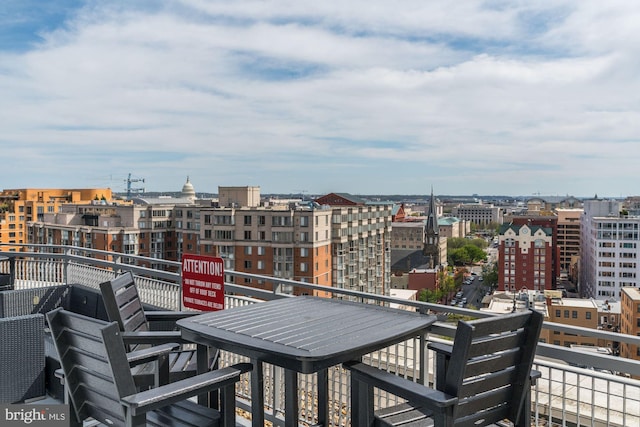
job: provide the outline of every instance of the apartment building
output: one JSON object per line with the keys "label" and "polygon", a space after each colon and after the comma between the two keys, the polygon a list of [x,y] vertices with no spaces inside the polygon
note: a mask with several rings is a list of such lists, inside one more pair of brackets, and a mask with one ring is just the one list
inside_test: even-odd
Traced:
{"label": "apartment building", "polygon": [[581,218],[580,280],[579,285],[580,292],[583,297],[591,297],[599,299],[611,299],[620,300],[623,287],[638,287],[640,275],[640,264],[638,260],[638,256],[640,241],[640,217],[623,213],[621,203],[615,200],[605,200],[596,199],[584,201],[584,211]]}
{"label": "apartment building", "polygon": [[67,245],[109,251],[113,251],[133,255],[140,255],[140,225],[144,226],[147,209],[142,206],[109,204],[103,201],[94,201],[87,204],[67,204],[60,206],[58,212],[46,213],[37,221],[28,221],[27,226],[28,243],[55,245]]}
{"label": "apartment building", "polygon": [[559,251],[559,265],[561,273],[566,273],[570,278],[575,279],[576,266],[573,265],[573,262],[580,253],[580,232],[580,219],[583,212],[583,208],[561,208],[556,210],[557,218],[557,247]]}
{"label": "apartment building", "polygon": [[[620,329],[620,333],[636,336],[640,336],[640,289],[633,287],[623,287],[621,291],[621,306]],[[640,360],[640,346],[625,343],[621,343],[620,348],[620,356],[636,360]]]}
{"label": "apartment building", "polygon": [[557,280],[560,275],[560,261],[559,256],[560,250],[558,246],[558,218],[555,214],[544,211],[543,212],[514,214],[505,215],[505,223],[516,225],[524,225],[541,227],[550,231],[551,241],[550,240],[551,248],[551,258],[546,259],[546,263],[551,264],[551,275],[549,278],[551,285],[551,289],[556,289],[557,284]]}
{"label": "apartment building", "polygon": [[[106,188],[72,189],[38,189],[28,188],[26,189],[5,189],[0,194],[0,243],[11,245],[28,243],[27,223],[33,221],[42,221],[45,214],[58,212],[62,205],[70,203],[86,203],[97,200],[112,202],[112,193],[110,189]],[[11,246],[4,246],[4,250],[12,251],[17,249]]]}
{"label": "apartment building", "polygon": [[[332,286],[332,209],[325,207],[305,204],[295,206],[220,208],[215,207],[199,208],[199,219],[198,223],[199,235],[198,250],[200,254],[219,256],[223,258],[226,269],[311,283],[326,286]],[[272,290],[272,284],[254,279],[245,279],[245,283],[258,288]],[[297,295],[308,291],[284,285],[281,291]]]}
{"label": "apartment building", "polygon": [[[390,238],[392,205],[386,204],[347,203],[342,197],[334,207],[326,203],[308,202],[269,206],[259,206],[258,187],[221,187],[219,193],[228,206],[219,207],[210,200],[198,200],[188,179],[181,198],[133,198],[129,205],[119,205],[100,200],[68,205],[31,219],[25,229],[25,242],[68,245],[113,251],[159,259],[179,261],[185,253],[221,256],[227,269],[323,285],[383,294],[390,288]],[[271,290],[271,285],[265,281],[253,282],[246,280],[253,286]],[[282,291],[297,294],[306,291],[285,287]],[[240,200],[256,206],[237,206]]]}
{"label": "apartment building", "polygon": [[331,193],[314,201],[321,206],[330,206],[332,213],[331,229],[333,274],[333,285],[338,288],[363,291],[382,295],[387,294],[390,288],[391,276],[391,259],[390,255],[391,245],[391,232],[392,204],[368,203],[356,197],[343,193]]}
{"label": "apartment building", "polygon": [[544,291],[546,289],[552,289],[553,279],[553,232],[551,228],[531,225],[504,224],[499,231],[498,264],[498,289],[511,291],[530,290]]}

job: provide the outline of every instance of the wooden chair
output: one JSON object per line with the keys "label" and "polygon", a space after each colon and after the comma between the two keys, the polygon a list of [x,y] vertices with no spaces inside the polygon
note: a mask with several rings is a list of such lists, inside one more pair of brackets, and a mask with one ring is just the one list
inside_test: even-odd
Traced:
{"label": "wooden chair", "polygon": [[[517,426],[530,426],[530,386],[540,374],[531,369],[544,315],[536,311],[526,311],[465,322],[459,321],[453,345],[429,344],[436,353],[436,390],[355,361],[343,365],[351,371],[352,426],[389,426],[393,425],[420,426],[486,426],[508,419]],[[373,412],[373,388],[378,388],[405,399],[409,403]]]}
{"label": "wooden chair", "polygon": [[[251,364],[240,364],[209,372],[138,393],[128,364],[132,353],[127,354],[118,325],[114,322],[109,323],[58,308],[47,314],[56,350],[59,355],[71,406],[76,414],[72,417],[72,424],[80,426],[84,419],[92,418],[106,425],[121,426],[144,426],[148,425],[177,426],[235,426],[235,383],[239,381],[240,375],[251,370]],[[222,389],[220,411],[199,405],[187,398],[218,389]],[[171,346],[165,345],[163,351],[159,351],[154,347],[135,352],[137,360],[156,358],[160,369],[168,370],[168,350]]]}
{"label": "wooden chair", "polygon": [[[181,337],[180,331],[175,330],[175,322],[179,319],[198,314],[197,312],[190,312],[145,310],[140,299],[132,272],[128,272],[100,285],[105,307],[109,320],[117,322],[129,351],[137,350],[145,347],[170,342],[187,344]],[[195,375],[197,371],[197,351],[193,350],[181,350],[172,352],[170,356],[170,381],[175,381]],[[208,363],[209,370],[216,367],[218,353],[214,351],[210,357]],[[164,325],[166,330],[152,330],[152,323]],[[137,371],[136,378],[142,378],[142,373]],[[145,380],[139,380],[143,385]]]}

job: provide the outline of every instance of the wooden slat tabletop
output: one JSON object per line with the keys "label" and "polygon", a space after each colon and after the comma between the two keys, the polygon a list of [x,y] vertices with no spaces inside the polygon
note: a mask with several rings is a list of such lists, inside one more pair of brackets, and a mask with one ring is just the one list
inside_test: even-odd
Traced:
{"label": "wooden slat tabletop", "polygon": [[192,341],[251,357],[303,373],[309,373],[353,359],[425,332],[435,320],[435,317],[402,310],[332,299],[312,297],[293,297],[226,310],[207,313],[178,321],[184,337]]}

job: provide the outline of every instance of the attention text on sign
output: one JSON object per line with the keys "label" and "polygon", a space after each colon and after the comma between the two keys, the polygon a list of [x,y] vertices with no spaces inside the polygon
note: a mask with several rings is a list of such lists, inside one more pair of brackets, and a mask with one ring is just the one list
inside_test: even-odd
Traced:
{"label": "attention text on sign", "polygon": [[183,306],[189,308],[205,311],[212,311],[224,309],[224,264],[222,259],[217,257],[210,257],[197,255],[185,254],[182,260],[182,276]]}

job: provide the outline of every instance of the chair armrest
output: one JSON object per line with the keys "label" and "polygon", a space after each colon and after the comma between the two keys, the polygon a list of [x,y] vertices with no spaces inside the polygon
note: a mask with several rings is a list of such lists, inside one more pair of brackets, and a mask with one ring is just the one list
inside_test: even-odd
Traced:
{"label": "chair armrest", "polygon": [[127,353],[127,359],[130,365],[130,366],[134,366],[145,363],[157,360],[159,356],[167,355],[173,350],[179,348],[180,345],[176,343],[167,343],[143,349],[134,351]]}
{"label": "chair armrest", "polygon": [[182,380],[171,383],[122,398],[121,402],[131,410],[132,415],[139,415],[179,401],[233,384],[239,380],[241,374],[251,371],[254,367],[248,363],[242,363],[212,371]]}
{"label": "chair armrest", "polygon": [[430,342],[427,346],[429,350],[430,349],[439,354],[442,354],[446,356],[451,356],[452,346],[451,344],[447,344]]}
{"label": "chair armrest", "polygon": [[167,343],[178,343],[182,344],[186,343],[193,344],[192,342],[182,339],[180,331],[143,331],[141,332],[123,332],[121,333],[123,341],[125,345],[146,344],[157,345]]}
{"label": "chair armrest", "polygon": [[190,317],[196,315],[203,314],[201,312],[189,311],[179,311],[145,310],[145,315],[146,319],[150,322],[161,321],[174,322],[178,320]]}
{"label": "chair armrest", "polygon": [[440,412],[444,408],[452,407],[457,404],[458,398],[437,390],[429,388],[425,386],[362,363],[361,362],[351,361],[343,364],[343,366],[351,371],[351,375],[360,381],[364,382],[374,387],[381,389],[408,400],[418,402],[430,408]]}

